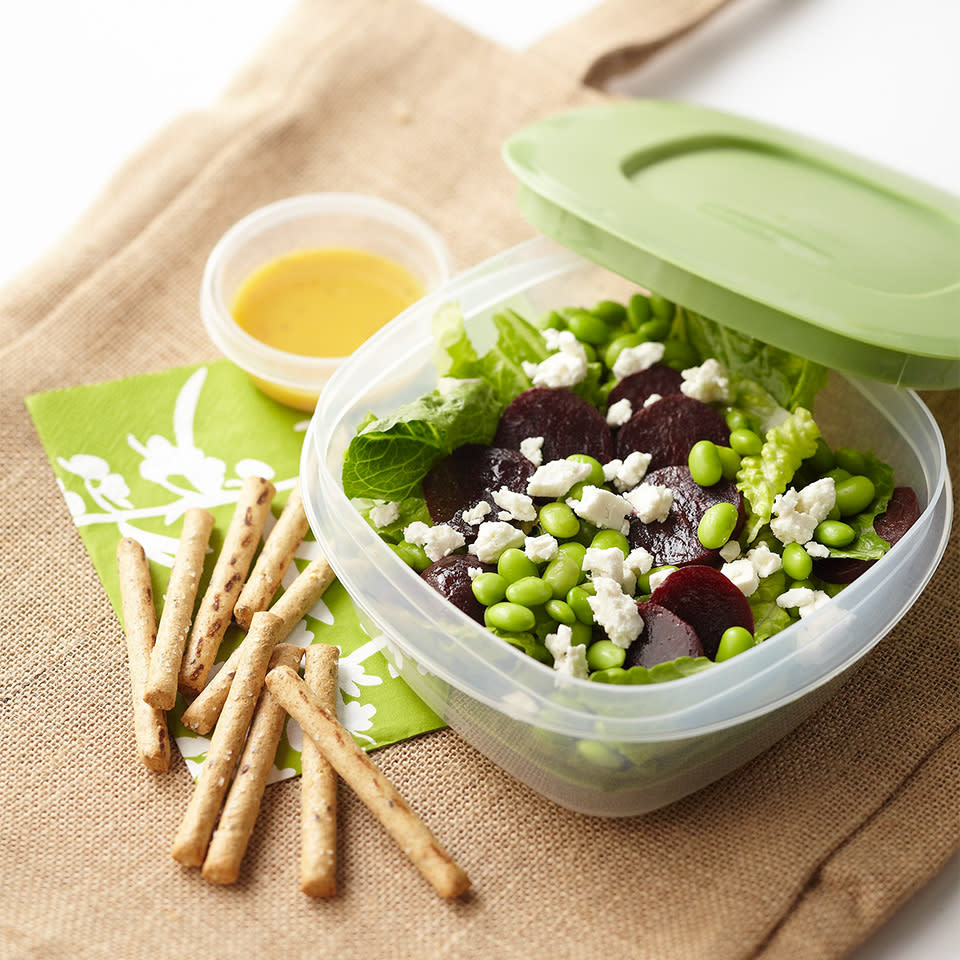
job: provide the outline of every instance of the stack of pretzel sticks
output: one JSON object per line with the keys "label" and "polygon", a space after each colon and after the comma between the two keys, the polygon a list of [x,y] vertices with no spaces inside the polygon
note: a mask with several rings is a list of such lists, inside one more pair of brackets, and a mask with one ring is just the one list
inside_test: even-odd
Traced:
{"label": "stack of pretzel sticks", "polygon": [[[298,490],[294,488],[248,579],[249,571],[275,491],[267,479],[246,479],[209,583],[194,620],[192,614],[214,517],[202,509],[187,510],[158,629],[156,625],[149,566],[140,543],[126,537],[117,546],[121,594],[133,694],[136,741],[140,759],[150,770],[168,770],[171,752],[165,712],[173,706],[178,688],[186,695],[197,694],[181,720],[202,734],[214,729],[207,756],[171,851],[180,864],[199,867],[208,882],[226,884],[236,882],[288,712],[303,728],[300,886],[309,897],[329,897],[336,892],[336,807],[337,773],[353,788],[441,896],[457,897],[471,885],[469,880],[336,718],[338,649],[319,643],[306,649],[305,677],[296,673],[304,650],[282,642],[327,589],[334,575],[325,558],[313,561],[274,604],[267,609],[308,528]],[[231,617],[249,632],[208,685],[210,670]]]}

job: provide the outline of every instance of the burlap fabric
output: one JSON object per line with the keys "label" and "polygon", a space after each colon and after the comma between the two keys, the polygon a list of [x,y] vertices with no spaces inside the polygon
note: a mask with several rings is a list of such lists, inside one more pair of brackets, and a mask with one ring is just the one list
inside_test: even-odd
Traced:
{"label": "burlap fabric", "polygon": [[[476,888],[463,902],[441,903],[352,794],[341,790],[340,897],[315,903],[297,891],[299,781],[271,786],[238,886],[216,889],[174,863],[168,852],[192,785],[179,758],[167,775],[150,774],[135,761],[125,655],[120,629],[68,515],[22,403],[24,394],[214,358],[197,316],[197,290],[206,253],[228,224],[262,203],[305,190],[368,190],[411,206],[441,228],[463,267],[530,235],[513,207],[513,185],[497,154],[504,135],[551,110],[600,98],[578,82],[600,54],[620,46],[646,49],[719,6],[717,1],[614,3],[525,57],[503,51],[412,2],[327,3],[303,5],[214,109],[181,118],[127,165],[69,238],[0,297],[5,527],[0,624],[0,958],[145,958],[258,956],[550,958],[579,957],[719,958],[839,957],[849,952],[941,867],[958,844],[957,542],[921,600],[834,701],[785,741],[739,772],[670,808],[636,819],[604,822],[563,811],[511,780],[448,730],[383,750],[376,758],[472,876]],[[956,393],[931,397],[958,473],[958,406]]]}

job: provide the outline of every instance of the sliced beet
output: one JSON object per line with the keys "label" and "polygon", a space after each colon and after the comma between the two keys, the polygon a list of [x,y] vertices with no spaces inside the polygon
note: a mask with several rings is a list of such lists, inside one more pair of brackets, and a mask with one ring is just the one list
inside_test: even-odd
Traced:
{"label": "sliced beet", "polygon": [[493,502],[493,494],[504,486],[517,493],[526,493],[527,484],[534,471],[533,464],[517,450],[465,444],[432,468],[424,478],[422,485],[430,517],[436,524],[447,523],[463,535],[469,544],[476,538],[478,525],[471,525],[462,520],[463,511],[471,509],[481,501],[489,502],[491,509],[485,520],[496,520],[500,508]]}
{"label": "sliced beet", "polygon": [[729,431],[720,415],[704,402],[680,394],[665,397],[648,407],[639,409],[618,431],[616,445],[618,458],[624,459],[635,450],[651,454],[650,470],[670,465],[686,463],[691,448],[697,441],[705,439],[721,445],[728,445]]}
{"label": "sliced beet", "polygon": [[454,554],[442,558],[425,569],[421,574],[421,578],[454,605],[476,621],[483,623],[484,607],[476,598],[472,591],[472,581],[468,572],[470,568],[482,568],[484,572],[496,571],[494,566],[480,562],[473,555]]}
{"label": "sliced beet", "polygon": [[691,626],[699,638],[706,656],[714,660],[723,632],[730,627],[741,626],[753,632],[754,626],[753,615],[746,597],[728,578],[712,567],[701,565],[692,565],[677,570],[664,580],[650,598],[653,603],[665,607]]}
{"label": "sliced beet", "polygon": [[624,668],[639,665],[647,668],[682,657],[696,657],[705,655],[696,630],[670,610],[658,604],[649,601],[638,604],[638,609],[644,622],[644,631],[628,648]]}
{"label": "sliced beet", "polygon": [[566,389],[533,388],[517,396],[506,408],[499,423],[493,442],[494,446],[519,450],[521,442],[530,437],[542,436],[544,440],[542,450],[544,462],[565,458],[576,453],[589,454],[604,464],[613,458],[614,448],[612,435],[603,415],[592,405]]}
{"label": "sliced beet", "polygon": [[667,564],[680,567],[692,564],[709,564],[716,561],[719,551],[706,549],[697,538],[697,529],[701,518],[708,508],[720,502],[730,502],[738,508],[739,519],[733,535],[737,535],[745,517],[743,498],[733,481],[722,480],[710,487],[702,487],[693,480],[687,466],[673,465],[648,473],[644,478],[643,483],[667,486],[673,490],[674,498],[670,513],[665,521],[643,524],[635,514],[629,518],[630,526],[628,537],[631,548],[644,547],[653,557],[655,566]]}
{"label": "sliced beet", "polygon": [[[916,494],[910,486],[895,487],[885,512],[875,518],[874,525],[875,532],[892,546],[901,539],[919,517],[922,511]],[[849,584],[859,577],[877,561],[846,558],[819,558],[814,561],[814,573],[826,582],[837,584]]]}
{"label": "sliced beet", "polygon": [[681,393],[680,386],[683,381],[680,372],[658,362],[643,370],[625,377],[611,390],[608,400],[608,406],[625,398],[630,401],[632,409],[636,412],[643,408],[644,401],[652,394],[659,394],[661,398]]}

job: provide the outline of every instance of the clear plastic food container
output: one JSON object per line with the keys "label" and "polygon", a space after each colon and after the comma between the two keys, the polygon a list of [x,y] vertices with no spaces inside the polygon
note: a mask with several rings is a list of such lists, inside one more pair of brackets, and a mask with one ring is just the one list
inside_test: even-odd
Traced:
{"label": "clear plastic food container", "polygon": [[816,418],[829,444],[869,448],[893,466],[897,483],[913,486],[924,509],[920,518],[885,557],[818,611],[744,653],[689,677],[647,686],[597,684],[560,675],[489,633],[430,588],[381,541],[343,494],[340,481],[343,453],[368,410],[384,414],[434,388],[437,377],[431,362],[431,318],[439,305],[456,300],[463,310],[467,331],[480,350],[494,341],[491,314],[508,306],[530,316],[547,309],[619,296],[635,286],[542,237],[508,251],[467,272],[405,311],[345,361],[323,390],[303,447],[301,489],[309,522],[370,635],[386,637],[388,656],[412,689],[466,740],[526,785],[565,807],[591,815],[630,816],[663,806],[719,778],[771,746],[830,698],[867,654],[914,603],[940,561],[949,535],[952,510],[944,447],[936,422],[915,393],[869,380],[832,374],[828,387],[817,398]]}

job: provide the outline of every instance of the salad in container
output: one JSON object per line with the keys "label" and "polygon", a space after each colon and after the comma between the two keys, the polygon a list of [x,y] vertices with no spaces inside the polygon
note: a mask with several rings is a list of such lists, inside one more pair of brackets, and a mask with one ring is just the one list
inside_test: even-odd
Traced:
{"label": "salad in container", "polygon": [[[417,693],[465,738],[515,776],[563,806],[592,814],[627,817],[669,803],[727,773],[776,741],[824,702],[916,599],[941,558],[949,532],[952,508],[942,439],[933,418],[908,386],[946,387],[956,379],[959,361],[946,318],[959,297],[946,281],[947,258],[935,250],[914,273],[900,263],[893,275],[876,236],[850,246],[871,223],[934,248],[957,223],[958,202],[811,142],[746,121],[675,103],[638,102],[562,115],[522,131],[506,145],[506,159],[521,180],[521,209],[554,242],[543,237],[496,257],[415,304],[354,354],[323,390],[304,448],[301,482],[308,519],[372,636],[383,636],[390,661]],[[904,337],[902,310],[915,317]]]}

